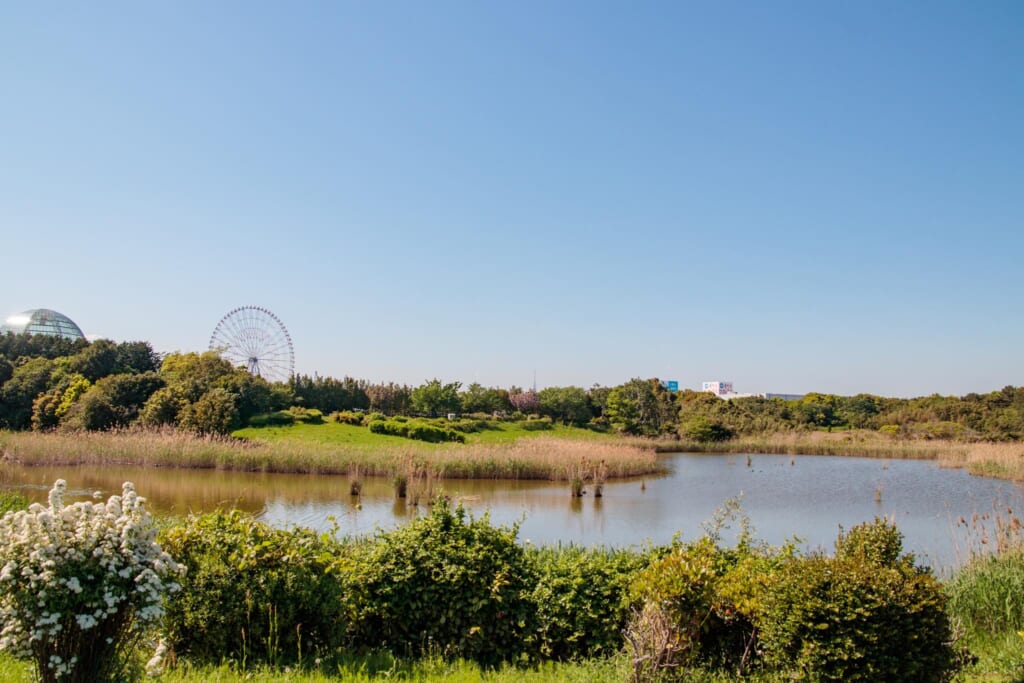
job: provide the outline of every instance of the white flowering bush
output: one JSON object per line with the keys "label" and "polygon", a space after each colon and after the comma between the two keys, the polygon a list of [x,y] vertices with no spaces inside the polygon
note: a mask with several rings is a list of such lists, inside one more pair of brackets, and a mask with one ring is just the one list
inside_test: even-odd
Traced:
{"label": "white flowering bush", "polygon": [[[66,506],[62,503],[67,483],[58,479],[50,493],[48,507],[33,503],[27,511],[7,512],[0,519],[0,649],[33,661],[37,678],[45,683],[64,683],[122,681],[134,675],[128,664],[134,647],[163,613],[163,596],[180,588],[176,580],[185,570],[156,543],[156,531],[143,499],[137,495],[131,482],[123,485],[122,496],[113,496],[106,502],[81,502]],[[160,651],[147,667],[159,668]]]}

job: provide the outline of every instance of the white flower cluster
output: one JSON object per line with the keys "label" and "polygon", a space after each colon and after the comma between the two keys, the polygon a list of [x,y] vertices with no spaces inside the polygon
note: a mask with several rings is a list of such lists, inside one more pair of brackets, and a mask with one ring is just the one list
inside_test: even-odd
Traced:
{"label": "white flower cluster", "polygon": [[131,483],[124,483],[121,496],[113,496],[105,503],[80,502],[64,507],[65,480],[58,480],[49,494],[49,507],[33,504],[27,511],[9,512],[0,518],[0,649],[22,657],[38,656],[44,652],[57,652],[71,656],[52,655],[37,664],[46,667],[58,677],[71,671],[77,662],[90,653],[68,653],[65,644],[83,641],[79,636],[110,619],[128,616],[134,628],[144,628],[162,616],[164,594],[180,589],[176,580],[185,570],[158,546],[153,521]]}

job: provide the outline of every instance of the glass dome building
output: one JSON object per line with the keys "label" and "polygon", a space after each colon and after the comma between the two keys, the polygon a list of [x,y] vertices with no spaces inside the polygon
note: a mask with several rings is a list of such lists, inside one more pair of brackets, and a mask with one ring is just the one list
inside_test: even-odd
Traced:
{"label": "glass dome building", "polygon": [[59,336],[69,339],[85,339],[85,335],[76,323],[66,316],[58,312],[47,309],[32,309],[8,317],[2,326],[0,324],[0,333],[5,334],[9,332],[17,334],[41,334]]}

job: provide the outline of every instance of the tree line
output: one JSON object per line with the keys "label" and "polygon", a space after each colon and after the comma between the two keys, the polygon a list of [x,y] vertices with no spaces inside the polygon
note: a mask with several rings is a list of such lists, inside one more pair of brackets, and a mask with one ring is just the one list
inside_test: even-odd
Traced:
{"label": "tree line", "polygon": [[796,430],[869,429],[900,437],[972,440],[1020,440],[1024,434],[1024,389],[1010,386],[986,394],[892,398],[866,394],[852,396],[812,393],[795,400],[749,397],[724,400],[712,394],[692,391],[670,392],[658,378],[635,378],[614,387],[550,387],[537,391],[516,387],[502,388],[430,379],[419,386],[297,374],[284,383],[270,383],[221,358],[216,352],[156,354],[148,342],[74,341],[46,335],[0,335],[0,428],[15,430],[87,429],[102,430],[134,425],[175,427],[203,433],[227,433],[248,423],[253,416],[296,406],[325,412],[368,411],[392,415],[445,416],[451,414],[487,416],[537,415],[565,424],[631,435],[713,441],[739,436]]}

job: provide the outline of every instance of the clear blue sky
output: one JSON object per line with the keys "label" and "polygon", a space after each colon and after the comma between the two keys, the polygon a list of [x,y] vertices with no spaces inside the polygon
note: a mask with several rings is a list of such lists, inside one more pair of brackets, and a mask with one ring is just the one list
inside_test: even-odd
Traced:
{"label": "clear blue sky", "polygon": [[425,379],[530,386],[617,384],[634,377],[658,377],[696,388],[702,380],[733,380],[738,391],[869,393],[897,396],[982,392],[1024,383],[1024,2],[976,2],[395,2],[263,3],[243,2],[7,3],[0,11],[0,315],[43,306],[73,317],[90,336],[150,341],[159,352],[204,350],[218,318],[237,305],[254,304],[273,309],[292,333],[299,372],[421,384]]}

